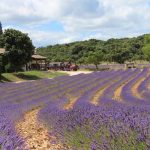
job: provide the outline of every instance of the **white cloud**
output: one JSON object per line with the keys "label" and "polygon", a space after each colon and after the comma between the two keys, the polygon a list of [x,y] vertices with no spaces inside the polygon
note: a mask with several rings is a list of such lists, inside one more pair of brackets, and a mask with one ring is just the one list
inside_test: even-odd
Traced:
{"label": "white cloud", "polygon": [[[86,39],[89,37],[96,38],[100,38],[117,37],[130,36],[144,33],[149,32],[150,28],[149,20],[150,20],[150,0],[112,0],[60,0],[22,0],[1,0],[0,5],[0,20],[6,24],[10,26],[13,24],[13,27],[17,27],[17,25],[22,25],[22,28],[19,27],[20,30],[25,31],[29,33],[33,39],[34,43],[39,45],[43,45],[51,43],[55,43],[70,42],[70,41]],[[61,22],[65,31],[59,32],[44,31],[42,28],[38,28],[38,25],[53,21]]]}

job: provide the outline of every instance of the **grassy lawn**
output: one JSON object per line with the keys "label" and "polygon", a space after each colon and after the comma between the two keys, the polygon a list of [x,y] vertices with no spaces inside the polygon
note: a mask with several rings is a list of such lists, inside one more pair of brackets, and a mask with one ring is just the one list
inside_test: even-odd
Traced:
{"label": "grassy lawn", "polygon": [[20,81],[33,80],[41,79],[46,78],[52,78],[63,75],[68,75],[65,73],[60,72],[56,72],[52,71],[54,72],[40,71],[26,71],[26,72],[10,73],[3,73],[2,76],[2,80],[1,78],[0,82],[16,82]]}

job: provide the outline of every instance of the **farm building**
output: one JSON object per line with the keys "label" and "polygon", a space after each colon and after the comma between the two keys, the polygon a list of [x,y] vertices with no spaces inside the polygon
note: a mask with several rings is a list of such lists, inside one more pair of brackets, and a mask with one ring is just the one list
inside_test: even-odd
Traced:
{"label": "farm building", "polygon": [[5,51],[5,49],[4,48],[0,48],[0,55],[3,55]]}
{"label": "farm building", "polygon": [[46,70],[47,68],[47,57],[42,56],[37,54],[33,54],[35,55],[32,55],[32,60],[33,61],[29,62],[29,68],[32,70]]}

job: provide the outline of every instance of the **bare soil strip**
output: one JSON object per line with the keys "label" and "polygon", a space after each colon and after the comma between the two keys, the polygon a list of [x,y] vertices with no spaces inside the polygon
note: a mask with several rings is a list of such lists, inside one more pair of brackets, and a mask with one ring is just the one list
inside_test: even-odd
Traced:
{"label": "bare soil strip", "polygon": [[115,90],[113,99],[118,101],[122,101],[122,99],[121,95],[123,87],[129,82],[125,82]]}
{"label": "bare soil strip", "polygon": [[150,89],[150,85],[149,83],[147,87],[148,89],[149,91]]}
{"label": "bare soil strip", "polygon": [[37,115],[41,108],[39,108],[32,110],[25,114],[24,119],[19,121],[16,125],[16,128],[19,134],[24,138],[26,142],[26,146],[25,149],[36,150],[67,150],[70,148],[64,148],[64,146],[55,138],[57,137],[49,136],[47,128],[40,122],[38,122]]}
{"label": "bare soil strip", "polygon": [[138,92],[138,88],[143,81],[150,75],[150,71],[148,71],[147,75],[143,77],[142,77],[135,83],[131,89],[132,94],[137,97],[137,98],[142,99],[142,95]]}
{"label": "bare soil strip", "polygon": [[76,97],[69,94],[67,94],[67,98],[69,99],[68,103],[65,104],[63,108],[63,109],[68,110],[74,109],[73,108],[73,107],[76,102],[79,98],[80,97]]}
{"label": "bare soil strip", "polygon": [[103,94],[107,88],[113,84],[113,83],[118,81],[119,79],[118,77],[118,80],[115,80],[109,83],[108,83],[102,87],[101,86],[99,90],[97,90],[97,91],[93,97],[91,101],[92,104],[97,106],[98,105],[99,105],[100,98],[104,95]]}
{"label": "bare soil strip", "polygon": [[[127,84],[138,75],[135,75],[133,76],[123,83],[115,90],[113,99],[119,101],[123,101],[122,97],[121,96],[122,91],[123,87]],[[131,90],[133,94],[134,95],[139,98],[141,99],[142,98],[139,92],[138,93],[138,88],[140,85],[147,77],[150,73],[149,73],[144,77],[142,77],[138,82],[137,80],[136,84],[134,84]]]}
{"label": "bare soil strip", "polygon": [[126,84],[128,84],[131,80],[135,78],[136,75],[133,76],[124,82],[115,90],[114,94],[113,99],[121,102],[122,100],[123,102],[122,95],[121,97],[122,90]]}
{"label": "bare soil strip", "polygon": [[109,86],[105,86],[105,87],[99,90],[92,99],[91,103],[94,105],[97,105],[95,106],[99,105],[99,100],[101,96],[102,96],[104,92]]}

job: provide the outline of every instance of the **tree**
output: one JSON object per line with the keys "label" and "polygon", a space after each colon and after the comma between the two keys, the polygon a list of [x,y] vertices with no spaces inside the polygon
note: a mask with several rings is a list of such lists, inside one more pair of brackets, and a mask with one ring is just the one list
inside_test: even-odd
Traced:
{"label": "tree", "polygon": [[28,35],[21,32],[17,30],[12,29],[8,29],[4,31],[3,36],[4,41],[5,45],[6,52],[5,55],[5,60],[8,60],[4,62],[6,66],[12,70],[10,71],[17,71],[21,69],[25,64],[31,60],[31,57],[34,51],[34,47],[31,40],[28,36]]}
{"label": "tree", "polygon": [[126,61],[131,59],[131,54],[129,50],[118,50],[114,51],[114,52],[111,56],[113,61],[121,64],[125,62]]}
{"label": "tree", "polygon": [[150,61],[150,35],[145,35],[144,40],[144,45],[142,49],[143,52],[146,60]]}
{"label": "tree", "polygon": [[146,60],[149,61],[150,61],[150,44],[147,44],[147,45],[142,48],[144,49],[142,49]]}
{"label": "tree", "polygon": [[3,33],[2,29],[2,25],[0,21],[0,35],[4,34]]}
{"label": "tree", "polygon": [[2,69],[2,56],[0,54],[0,81],[2,77],[2,75],[1,77]]}
{"label": "tree", "polygon": [[97,52],[90,52],[87,58],[87,63],[92,64],[94,64],[97,70],[98,70],[98,66],[103,59],[104,59],[104,55],[103,52],[99,51],[95,51]]}
{"label": "tree", "polygon": [[3,33],[2,29],[2,25],[0,21],[0,48],[4,46],[4,43],[2,35]]}

